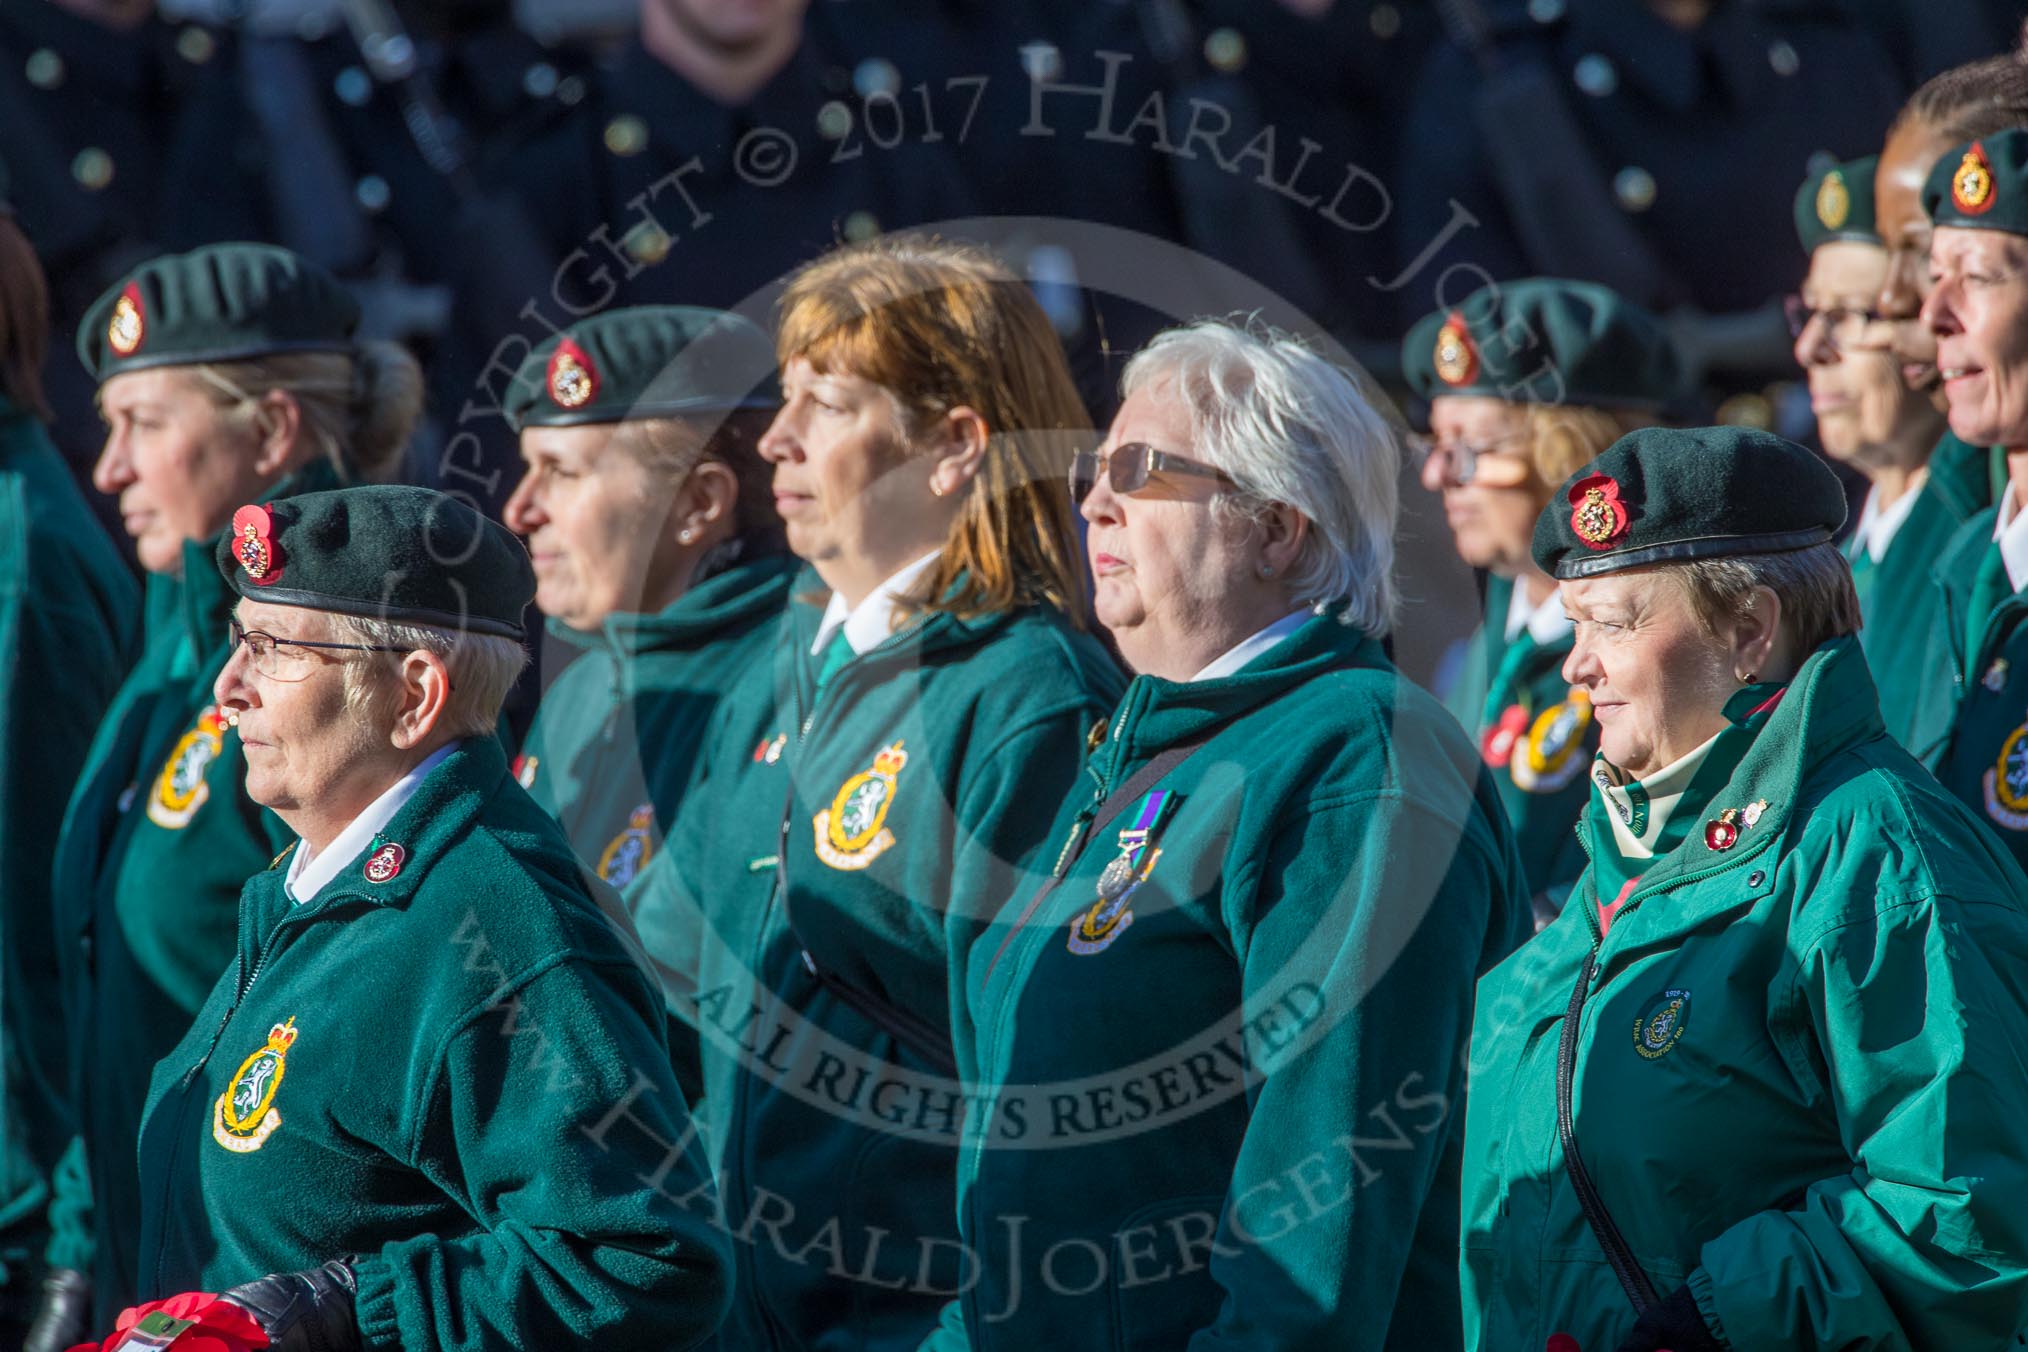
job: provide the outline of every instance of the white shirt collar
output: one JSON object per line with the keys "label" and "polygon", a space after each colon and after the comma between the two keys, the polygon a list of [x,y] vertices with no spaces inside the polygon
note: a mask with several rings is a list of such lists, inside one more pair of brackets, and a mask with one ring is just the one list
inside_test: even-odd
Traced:
{"label": "white shirt collar", "polygon": [[815,656],[820,656],[842,624],[847,641],[855,654],[863,654],[875,648],[893,632],[896,602],[940,557],[940,553],[932,552],[900,569],[848,612],[842,597],[833,590],[810,651]]}
{"label": "white shirt collar", "polygon": [[412,796],[430,772],[461,743],[454,741],[426,757],[371,803],[320,852],[313,852],[307,841],[298,840],[285,881],[285,891],[298,905],[311,900],[357,858]]}
{"label": "white shirt collar", "polygon": [[[1620,854],[1630,858],[1651,858],[1662,831],[1698,771],[1714,748],[1723,731],[1641,782],[1628,779],[1601,756],[1595,758],[1592,779],[1609,809],[1607,814]],[[1633,788],[1637,784],[1648,807],[1644,828],[1638,836],[1630,829],[1636,816]]]}
{"label": "white shirt collar", "polygon": [[2028,512],[2021,511],[2014,486],[2010,483],[2005,490],[1999,505],[1994,537],[1999,546],[2011,588],[2019,592],[2028,582]]}
{"label": "white shirt collar", "polygon": [[1853,537],[1858,547],[1863,547],[1874,564],[1883,563],[1894,536],[1910,516],[1924,486],[1926,474],[1918,474],[1892,506],[1882,510],[1878,505],[1878,488],[1870,488],[1867,492]]}
{"label": "white shirt collar", "polygon": [[1558,589],[1553,586],[1545,600],[1540,605],[1530,606],[1526,599],[1524,580],[1516,579],[1511,587],[1509,611],[1505,621],[1505,638],[1510,644],[1525,629],[1538,646],[1548,646],[1574,631],[1574,624],[1564,612]]}
{"label": "white shirt collar", "polygon": [[1310,609],[1304,608],[1272,623],[1241,642],[1196,673],[1190,681],[1203,681],[1233,674],[1292,634],[1312,616]]}

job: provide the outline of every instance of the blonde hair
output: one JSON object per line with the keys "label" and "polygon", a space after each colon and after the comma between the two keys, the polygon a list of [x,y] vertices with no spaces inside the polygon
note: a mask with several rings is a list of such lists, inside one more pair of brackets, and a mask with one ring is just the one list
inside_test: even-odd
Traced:
{"label": "blonde hair", "polygon": [[1578,469],[1596,458],[1622,436],[1637,429],[1654,425],[1656,420],[1646,413],[1603,409],[1588,406],[1530,404],[1525,406],[1527,415],[1526,458],[1550,494]]}
{"label": "blonde hair", "polygon": [[300,409],[303,437],[337,470],[341,481],[380,481],[395,477],[399,461],[423,409],[423,383],[419,366],[406,350],[390,342],[363,343],[353,352],[278,352],[232,362],[192,364],[185,369],[207,388],[227,424],[236,431],[257,433],[263,397],[275,391],[289,395]]}
{"label": "blonde hair", "polygon": [[853,375],[884,388],[898,404],[906,434],[918,437],[952,408],[971,407],[985,422],[990,436],[980,468],[967,488],[936,564],[906,600],[910,608],[969,618],[1038,603],[1051,604],[1081,627],[1089,615],[1067,478],[1071,454],[1089,435],[1089,421],[1055,332],[1025,284],[995,256],[983,249],[927,237],[892,236],[840,249],[805,266],[792,277],[782,299],[776,351],[783,366],[800,357],[818,371]]}

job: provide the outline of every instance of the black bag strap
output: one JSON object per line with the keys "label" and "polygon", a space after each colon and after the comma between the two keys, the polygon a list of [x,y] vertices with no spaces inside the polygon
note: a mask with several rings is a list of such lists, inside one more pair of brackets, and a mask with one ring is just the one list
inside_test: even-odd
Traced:
{"label": "black bag strap", "polygon": [[1596,964],[1597,948],[1587,955],[1568,1006],[1559,1049],[1557,1072],[1557,1126],[1566,1169],[1588,1225],[1600,1243],[1637,1316],[1658,1302],[1658,1294],[1607,1210],[1578,1153],[1573,1121],[1572,1097],[1580,1018]]}

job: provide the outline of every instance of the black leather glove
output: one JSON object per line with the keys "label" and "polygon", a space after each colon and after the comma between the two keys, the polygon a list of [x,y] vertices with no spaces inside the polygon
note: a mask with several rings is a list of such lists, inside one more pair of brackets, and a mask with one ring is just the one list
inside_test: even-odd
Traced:
{"label": "black leather glove", "polygon": [[34,1318],[23,1344],[23,1352],[60,1352],[90,1338],[91,1284],[88,1275],[75,1269],[58,1268],[50,1271],[42,1283],[41,1295]]}
{"label": "black leather glove", "polygon": [[271,1352],[359,1352],[360,1343],[355,1314],[356,1281],[349,1261],[334,1260],[304,1272],[271,1275],[224,1292],[221,1297],[249,1311],[268,1336]]}
{"label": "black leather glove", "polygon": [[1688,1285],[1683,1285],[1641,1315],[1627,1337],[1620,1345],[1618,1352],[1727,1352],[1726,1346],[1713,1335],[1704,1321]]}

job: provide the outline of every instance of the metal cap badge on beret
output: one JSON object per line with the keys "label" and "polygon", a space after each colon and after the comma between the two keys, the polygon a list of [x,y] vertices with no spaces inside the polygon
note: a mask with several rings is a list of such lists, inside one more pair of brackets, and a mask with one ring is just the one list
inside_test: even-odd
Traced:
{"label": "metal cap badge on beret", "polygon": [[529,426],[569,426],[774,407],[775,353],[763,330],[739,315],[705,308],[656,306],[617,309],[578,323],[534,349],[517,371],[503,410],[515,430]]}
{"label": "metal cap badge on beret", "polygon": [[79,357],[100,382],[126,371],[168,365],[238,360],[274,353],[351,350],[360,315],[356,300],[328,271],[286,249],[262,244],[229,243],[207,246],[182,254],[161,256],[139,266],[99,297],[80,322],[77,339]]}
{"label": "metal cap badge on beret", "polygon": [[1627,434],[1569,478],[1540,514],[1533,534],[1532,555],[1539,567],[1559,579],[1585,578],[1649,565],[1718,557],[1785,552],[1829,542],[1844,522],[1847,502],[1837,478],[1812,451],[1771,433],[1738,426],[1687,429],[1647,428]]}
{"label": "metal cap badge on beret", "polygon": [[2015,128],[1955,147],[1939,159],[1924,184],[1922,202],[1934,225],[1997,230],[2028,235],[2028,129]]}
{"label": "metal cap badge on beret", "polygon": [[521,542],[504,527],[443,492],[403,485],[362,485],[240,507],[214,556],[221,574],[241,596],[266,603],[518,639],[524,638],[521,617],[536,592],[532,566]]}
{"label": "metal cap badge on beret", "polygon": [[1680,394],[1684,373],[1672,339],[1654,316],[1602,285],[1561,279],[1532,278],[1483,286],[1455,308],[1426,316],[1409,331],[1402,348],[1405,378],[1420,396],[1486,396],[1506,401],[1655,411]]}
{"label": "metal cap badge on beret", "polygon": [[1875,221],[1873,185],[1879,158],[1876,154],[1834,166],[1806,180],[1796,194],[1794,216],[1798,237],[1806,253],[1832,241],[1850,241],[1882,245]]}

